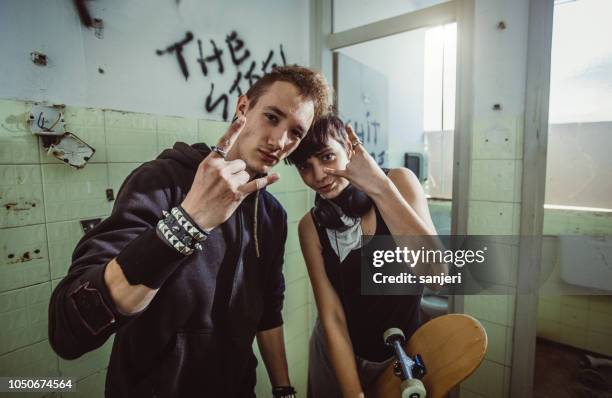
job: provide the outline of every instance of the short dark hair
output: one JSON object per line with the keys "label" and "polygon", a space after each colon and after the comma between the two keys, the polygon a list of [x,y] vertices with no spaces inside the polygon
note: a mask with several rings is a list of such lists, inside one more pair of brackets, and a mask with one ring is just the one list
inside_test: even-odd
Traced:
{"label": "short dark hair", "polygon": [[314,107],[314,115],[313,122],[329,112],[331,105],[331,89],[325,78],[320,72],[304,67],[296,65],[289,65],[291,66],[276,67],[270,72],[264,75],[253,84],[246,93],[246,95],[250,102],[250,107],[255,106],[258,100],[267,90],[272,84],[278,81],[282,81],[290,83],[297,87],[302,96],[313,101]]}
{"label": "short dark hair", "polygon": [[299,165],[303,163],[310,157],[319,152],[325,148],[329,139],[334,139],[344,146],[348,151],[348,136],[345,125],[340,118],[333,114],[327,114],[315,122],[297,148],[286,158],[286,163],[294,165]]}

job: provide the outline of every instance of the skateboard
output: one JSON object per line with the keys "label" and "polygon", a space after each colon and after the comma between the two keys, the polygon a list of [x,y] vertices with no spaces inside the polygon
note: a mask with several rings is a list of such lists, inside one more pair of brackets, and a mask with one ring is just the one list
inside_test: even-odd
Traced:
{"label": "skateboard", "polygon": [[[379,377],[365,396],[369,398],[441,398],[475,371],[483,360],[487,346],[487,335],[481,324],[473,317],[463,314],[449,314],[432,319],[423,325],[414,333],[406,345],[401,330],[389,328],[384,337],[386,344],[394,346],[396,359]],[[402,360],[398,360],[401,355]]]}

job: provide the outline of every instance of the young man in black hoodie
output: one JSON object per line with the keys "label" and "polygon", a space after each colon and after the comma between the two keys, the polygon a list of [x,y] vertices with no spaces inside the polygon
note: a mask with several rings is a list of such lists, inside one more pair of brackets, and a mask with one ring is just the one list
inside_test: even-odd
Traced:
{"label": "young man in black hoodie", "polygon": [[115,338],[107,373],[105,396],[110,397],[254,397],[256,359],[251,348],[255,335],[273,386],[278,388],[274,396],[292,396],[285,355],[281,312],[284,294],[282,267],[287,228],[286,213],[276,199],[263,188],[279,179],[276,174],[268,174],[269,169],[294,150],[311,125],[329,106],[329,89],[322,75],[306,68],[291,66],[277,69],[258,80],[238,101],[235,117],[228,131],[212,149],[204,144],[188,145],[181,143],[133,171],[121,187],[111,215],[82,238],[75,250],[69,272],[52,293],[49,311],[49,336],[52,347],[62,358],[73,359],[99,347],[115,332]]}

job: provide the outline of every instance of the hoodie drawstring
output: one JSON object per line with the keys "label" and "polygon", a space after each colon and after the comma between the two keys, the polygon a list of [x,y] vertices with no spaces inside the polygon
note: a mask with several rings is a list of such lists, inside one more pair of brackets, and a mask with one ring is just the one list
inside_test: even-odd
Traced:
{"label": "hoodie drawstring", "polygon": [[253,223],[254,227],[254,238],[255,242],[256,258],[259,258],[260,256],[259,244],[258,239],[258,227],[257,223],[258,215],[258,207],[259,191],[257,191],[256,194],[255,202],[254,217]]}

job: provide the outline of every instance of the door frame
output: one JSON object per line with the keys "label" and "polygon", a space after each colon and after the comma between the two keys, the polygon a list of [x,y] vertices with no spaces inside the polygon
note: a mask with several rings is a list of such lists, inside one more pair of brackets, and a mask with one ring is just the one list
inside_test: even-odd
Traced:
{"label": "door frame", "polygon": [[531,0],[529,7],[527,62],[523,139],[522,182],[518,268],[514,321],[511,377],[510,382],[510,396],[531,397],[533,393],[536,347],[537,325],[538,290],[540,278],[542,239],[545,197],[550,83],[552,37],[554,9],[554,0]]}
{"label": "door frame", "polygon": [[[334,51],[346,47],[426,27],[457,22],[457,46],[455,115],[453,173],[452,225],[451,231],[452,235],[466,235],[468,226],[469,194],[471,167],[472,122],[473,54],[474,18],[475,0],[453,0],[364,25],[340,32],[333,32],[333,0],[311,0],[310,16],[312,24],[311,29],[310,64],[332,80],[329,84],[336,86],[333,58]],[[463,296],[451,296],[448,309],[452,312],[463,312]]]}
{"label": "door frame", "polygon": [[[333,32],[333,0],[311,0],[310,7],[311,28],[310,65],[319,70],[331,80],[331,86],[336,86],[333,59],[334,50],[426,27],[431,27],[457,22],[457,46],[455,116],[453,172],[452,221],[451,234],[456,235],[467,235],[471,168],[472,127],[473,101],[473,57],[475,0],[454,0],[364,25],[340,32]],[[464,296],[450,296],[449,301],[449,313],[464,313]],[[459,396],[458,387],[449,396],[454,398]]]}

